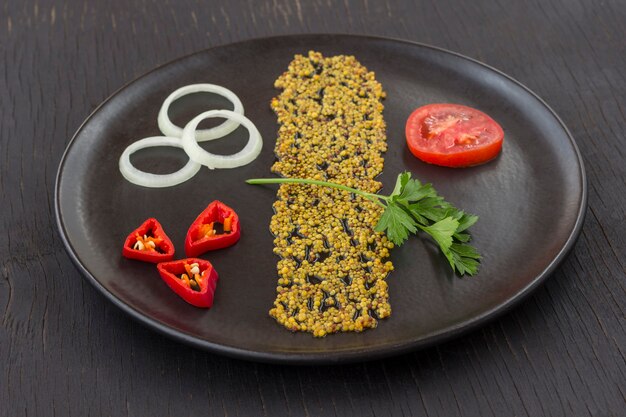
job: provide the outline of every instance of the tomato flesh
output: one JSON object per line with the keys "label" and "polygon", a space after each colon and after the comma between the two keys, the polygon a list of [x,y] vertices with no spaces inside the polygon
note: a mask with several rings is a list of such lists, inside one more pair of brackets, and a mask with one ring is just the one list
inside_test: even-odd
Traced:
{"label": "tomato flesh", "polygon": [[481,111],[466,106],[454,104],[429,104],[415,110],[408,118],[405,129],[407,144],[413,155],[427,163],[450,167],[465,167],[477,165],[487,162],[496,157],[501,150],[504,136],[504,132],[498,123]]}

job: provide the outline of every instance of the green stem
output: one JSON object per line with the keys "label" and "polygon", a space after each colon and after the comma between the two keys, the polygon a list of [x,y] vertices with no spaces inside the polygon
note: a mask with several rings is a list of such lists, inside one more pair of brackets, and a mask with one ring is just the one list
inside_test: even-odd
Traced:
{"label": "green stem", "polygon": [[250,179],[246,180],[246,183],[254,185],[269,184],[282,184],[287,183],[300,184],[324,186],[338,189],[356,194],[366,199],[374,202],[383,207],[386,207],[380,200],[388,201],[387,200],[386,196],[366,192],[340,184],[329,182],[316,180],[296,178],[259,178],[255,179]]}

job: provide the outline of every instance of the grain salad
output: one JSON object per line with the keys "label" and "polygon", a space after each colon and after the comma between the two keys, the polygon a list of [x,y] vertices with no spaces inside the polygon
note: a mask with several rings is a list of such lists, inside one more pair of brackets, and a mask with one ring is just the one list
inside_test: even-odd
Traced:
{"label": "grain salad", "polygon": [[[270,227],[274,237],[274,253],[279,255],[277,295],[269,314],[291,331],[307,331],[318,337],[342,331],[360,331],[377,326],[378,321],[391,315],[386,277],[394,267],[387,259],[393,245],[384,234],[373,231],[384,209],[373,202],[344,191],[311,185],[283,184],[279,188]],[[321,53],[309,51],[308,56],[296,55],[286,71],[275,81],[275,87],[283,91],[270,102],[280,124],[275,150],[277,160],[272,167],[273,172],[282,176],[330,181],[375,194],[383,185],[374,179],[383,169],[383,154],[387,149],[382,100],[385,94],[374,73],[369,71],[352,56],[323,57]]]}

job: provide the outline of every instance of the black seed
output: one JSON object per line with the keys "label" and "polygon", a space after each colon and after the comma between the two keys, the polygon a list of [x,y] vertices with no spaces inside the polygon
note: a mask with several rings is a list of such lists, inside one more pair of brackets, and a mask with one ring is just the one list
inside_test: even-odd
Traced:
{"label": "black seed", "polygon": [[330,258],[330,252],[326,251],[327,252],[321,252],[317,254],[314,261],[317,262],[321,262],[325,261],[329,256]]}
{"label": "black seed", "polygon": [[340,220],[345,233],[349,236],[353,236],[353,233],[348,224],[347,219],[343,218]]}
{"label": "black seed", "polygon": [[307,281],[311,284],[315,285],[320,283],[325,280],[324,279],[318,276],[314,275],[308,275],[307,277]]}
{"label": "black seed", "polygon": [[329,167],[329,164],[325,161],[320,164],[317,164],[317,168],[324,171]]}
{"label": "black seed", "polygon": [[374,309],[369,309],[369,313],[370,317],[371,317],[377,320],[380,320],[380,318],[377,313]]}

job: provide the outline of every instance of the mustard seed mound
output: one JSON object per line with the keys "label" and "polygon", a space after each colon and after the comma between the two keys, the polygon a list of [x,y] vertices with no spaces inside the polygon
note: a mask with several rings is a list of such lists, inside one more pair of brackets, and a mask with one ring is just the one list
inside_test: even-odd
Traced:
{"label": "mustard seed mound", "polygon": [[[283,184],[279,188],[270,228],[275,237],[274,253],[279,255],[277,297],[269,314],[289,330],[311,332],[316,338],[341,331],[358,331],[376,327],[378,321],[391,315],[386,277],[394,266],[386,260],[393,245],[384,234],[375,232],[375,228],[383,209],[374,203],[340,190],[309,185]],[[296,55],[286,71],[275,81],[275,87],[283,91],[270,102],[280,125],[275,150],[278,159],[271,170],[281,176],[331,181],[372,193],[377,192],[383,185],[373,179],[383,170],[383,152],[387,150],[382,101],[386,95],[372,73],[351,56],[336,56],[324,58],[320,53],[310,51],[308,56]]]}

